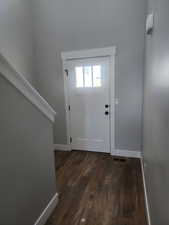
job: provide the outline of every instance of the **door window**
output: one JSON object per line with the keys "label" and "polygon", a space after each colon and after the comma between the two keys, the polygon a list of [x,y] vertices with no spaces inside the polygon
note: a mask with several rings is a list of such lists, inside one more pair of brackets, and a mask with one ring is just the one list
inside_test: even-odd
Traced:
{"label": "door window", "polygon": [[101,65],[93,65],[91,66],[79,66],[75,68],[76,78],[76,87],[79,88],[97,88],[102,86],[102,80],[101,69]]}

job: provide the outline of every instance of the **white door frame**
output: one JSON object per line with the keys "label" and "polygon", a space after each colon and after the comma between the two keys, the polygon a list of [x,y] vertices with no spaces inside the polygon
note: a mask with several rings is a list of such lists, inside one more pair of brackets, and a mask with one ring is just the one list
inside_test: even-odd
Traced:
{"label": "white door frame", "polygon": [[110,96],[110,153],[112,154],[115,148],[115,64],[116,48],[115,46],[111,46],[111,47],[92,49],[83,50],[67,52],[62,52],[61,55],[63,63],[63,70],[64,86],[65,104],[66,118],[67,138],[67,143],[71,150],[70,136],[71,138],[70,131],[70,126],[69,107],[69,92],[68,90],[69,86],[68,81],[67,62],[68,60],[79,59],[88,58],[105,57],[109,57],[110,61],[110,92],[109,90]]}

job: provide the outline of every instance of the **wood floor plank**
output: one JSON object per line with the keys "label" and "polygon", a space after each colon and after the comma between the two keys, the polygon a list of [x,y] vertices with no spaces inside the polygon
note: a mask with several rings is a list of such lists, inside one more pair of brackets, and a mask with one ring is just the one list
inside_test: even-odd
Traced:
{"label": "wood floor plank", "polygon": [[57,151],[55,155],[56,163],[56,177],[59,195],[59,203],[46,225],[147,225],[145,213],[145,205],[141,169],[140,163],[139,159],[126,159],[120,158],[120,160],[112,157],[108,154],[85,152],[81,151],[63,152]]}

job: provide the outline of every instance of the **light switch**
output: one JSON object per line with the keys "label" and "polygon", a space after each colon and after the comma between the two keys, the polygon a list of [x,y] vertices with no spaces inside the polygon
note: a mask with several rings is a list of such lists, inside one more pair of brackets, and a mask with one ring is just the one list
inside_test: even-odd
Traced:
{"label": "light switch", "polygon": [[118,105],[119,103],[119,99],[117,98],[115,98],[115,105]]}
{"label": "light switch", "polygon": [[147,16],[146,25],[146,34],[148,35],[152,35],[154,28],[154,13],[152,13]]}

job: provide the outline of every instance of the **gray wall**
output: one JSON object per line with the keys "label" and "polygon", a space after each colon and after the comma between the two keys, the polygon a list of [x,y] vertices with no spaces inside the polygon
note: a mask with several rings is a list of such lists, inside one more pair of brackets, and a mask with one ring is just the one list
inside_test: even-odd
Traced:
{"label": "gray wall", "polygon": [[0,75],[0,101],[1,105],[0,110],[0,173],[1,180],[0,191],[0,225],[33,225],[56,192],[54,166],[52,131],[52,125],[50,121],[18,91],[7,81]]}
{"label": "gray wall", "polygon": [[146,176],[146,181],[148,189],[148,196],[150,204],[150,211],[153,225],[169,225],[169,212],[168,214],[169,206],[169,0],[149,0],[148,12],[155,11],[155,29],[152,37],[147,37],[146,71],[145,82],[144,119],[144,158],[147,165],[145,170]]}
{"label": "gray wall", "polygon": [[0,50],[10,61],[15,67],[17,71],[21,72],[31,83],[34,83],[33,70],[34,72],[33,63],[33,45],[32,12],[32,8],[31,1],[27,0],[1,0],[0,3]]}
{"label": "gray wall", "polygon": [[63,85],[62,72],[62,68],[60,56],[60,51],[67,51],[91,48],[97,48],[114,45],[118,46],[118,54],[116,60],[116,97],[119,98],[119,104],[116,110],[116,149],[141,150],[142,116],[142,95],[143,73],[144,34],[145,10],[145,0],[72,0],[68,1],[64,0],[35,0],[33,8],[34,10],[34,20],[35,24],[34,28],[36,44],[36,58],[38,87],[41,93],[55,109],[59,113],[57,118],[54,135],[55,139],[55,143],[62,144],[66,143],[66,135],[65,118]]}

